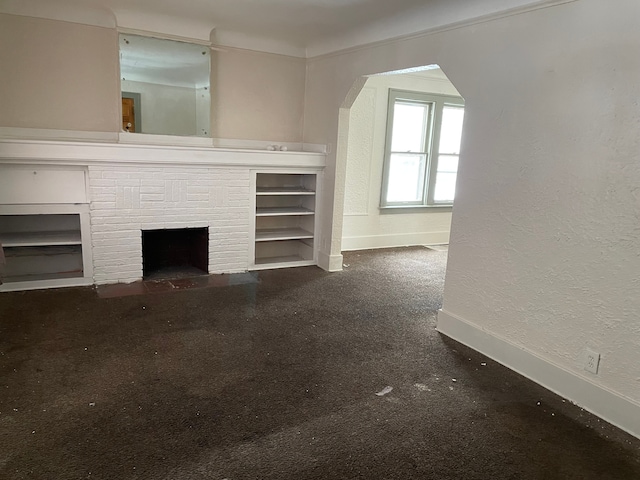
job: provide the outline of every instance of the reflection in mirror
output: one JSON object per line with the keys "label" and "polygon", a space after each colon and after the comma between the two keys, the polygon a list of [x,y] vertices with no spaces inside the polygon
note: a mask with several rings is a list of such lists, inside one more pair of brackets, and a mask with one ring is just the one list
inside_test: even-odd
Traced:
{"label": "reflection in mirror", "polygon": [[208,47],[189,43],[125,34],[120,34],[120,54],[123,130],[138,133],[189,136],[210,136],[210,52]]}

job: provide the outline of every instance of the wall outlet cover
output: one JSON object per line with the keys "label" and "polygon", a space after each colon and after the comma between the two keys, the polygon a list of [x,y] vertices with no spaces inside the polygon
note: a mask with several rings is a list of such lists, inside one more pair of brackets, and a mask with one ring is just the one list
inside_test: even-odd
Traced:
{"label": "wall outlet cover", "polygon": [[583,361],[584,369],[592,373],[597,374],[599,366],[600,358],[600,354],[590,349],[586,349],[584,354]]}

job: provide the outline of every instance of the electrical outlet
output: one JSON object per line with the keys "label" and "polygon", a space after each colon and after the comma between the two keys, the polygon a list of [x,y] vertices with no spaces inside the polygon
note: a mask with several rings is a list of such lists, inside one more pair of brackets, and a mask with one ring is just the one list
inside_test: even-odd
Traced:
{"label": "electrical outlet", "polygon": [[584,356],[584,369],[592,373],[597,374],[600,360],[600,354],[590,349],[586,349]]}

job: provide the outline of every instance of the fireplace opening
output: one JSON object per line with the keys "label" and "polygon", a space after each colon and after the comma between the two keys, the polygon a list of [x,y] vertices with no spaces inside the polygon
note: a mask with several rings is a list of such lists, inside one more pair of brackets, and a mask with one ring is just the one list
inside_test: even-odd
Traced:
{"label": "fireplace opening", "polygon": [[208,274],[208,228],[164,229],[158,230],[142,230],[143,271],[144,280],[155,279],[180,278]]}

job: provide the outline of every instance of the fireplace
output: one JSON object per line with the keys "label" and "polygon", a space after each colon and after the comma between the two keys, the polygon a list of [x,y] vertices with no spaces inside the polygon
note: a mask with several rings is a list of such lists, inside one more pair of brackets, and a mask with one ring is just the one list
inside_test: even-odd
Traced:
{"label": "fireplace", "polygon": [[143,279],[152,279],[177,278],[208,274],[209,252],[208,241],[209,237],[208,228],[184,228],[180,229],[142,230]]}

